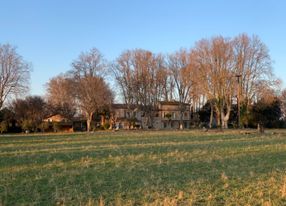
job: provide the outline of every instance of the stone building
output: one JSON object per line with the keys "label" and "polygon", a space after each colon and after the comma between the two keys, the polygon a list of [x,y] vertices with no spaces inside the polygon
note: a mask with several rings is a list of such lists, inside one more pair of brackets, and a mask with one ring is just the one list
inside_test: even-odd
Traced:
{"label": "stone building", "polygon": [[153,129],[177,129],[190,128],[190,104],[182,104],[178,102],[174,101],[163,101],[158,103],[157,108],[153,110],[151,116],[145,115],[144,112],[132,105],[128,107],[126,104],[116,104],[112,105],[111,116],[110,115],[111,124],[118,128],[129,129],[141,128],[145,129],[150,128],[150,121]]}

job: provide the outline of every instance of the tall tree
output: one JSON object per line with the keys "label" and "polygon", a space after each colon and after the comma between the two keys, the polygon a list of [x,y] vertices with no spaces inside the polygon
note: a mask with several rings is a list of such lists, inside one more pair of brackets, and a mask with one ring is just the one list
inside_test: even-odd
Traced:
{"label": "tall tree", "polygon": [[[201,78],[201,85],[207,98],[213,106],[217,115],[217,123],[222,125],[222,127],[227,127],[228,122],[231,110],[232,99],[236,96],[238,100],[241,98],[245,108],[246,114],[248,114],[250,105],[259,99],[261,94],[276,87],[279,83],[272,73],[271,60],[268,49],[262,41],[256,36],[250,37],[244,34],[243,34],[231,39],[220,37],[216,37],[210,40],[206,39],[198,42],[192,52],[192,57],[196,63],[199,78]],[[239,78],[239,82],[237,82],[237,78]],[[245,118],[247,125],[247,118]]]}
{"label": "tall tree", "polygon": [[136,109],[135,107],[134,109],[135,101],[135,97],[134,93],[136,92],[133,83],[134,85],[134,68],[132,62],[132,52],[130,51],[125,51],[119,56],[114,64],[112,64],[112,71],[114,75],[115,80],[119,88],[119,92],[120,92],[122,96],[122,100],[123,100],[127,108],[127,118],[129,121],[129,127],[131,127],[131,123],[134,118],[134,113]]}
{"label": "tall tree", "polygon": [[23,60],[22,56],[21,56],[17,53],[16,48],[8,44],[5,44],[1,45],[0,43],[0,109],[1,109],[4,103],[9,97],[9,96],[22,94],[28,90],[29,80],[30,75],[31,67],[28,63]]}
{"label": "tall tree", "polygon": [[51,79],[50,79],[46,86],[47,88],[47,92],[46,97],[51,110],[51,115],[53,115],[52,113],[57,113],[69,119],[70,119],[75,115],[77,108],[76,92],[74,79],[67,75],[60,75]]}
{"label": "tall tree", "polygon": [[170,74],[175,86],[175,94],[177,98],[180,105],[179,104],[180,114],[180,127],[182,130],[183,126],[183,118],[184,112],[186,109],[186,104],[191,102],[191,98],[192,88],[194,84],[194,79],[193,73],[194,75],[192,64],[190,64],[190,54],[184,49],[183,49],[173,54],[170,54],[167,59],[167,63]]}
{"label": "tall tree", "polygon": [[145,125],[149,127],[153,127],[153,122],[154,110],[158,104],[158,101],[168,98],[169,94],[168,93],[168,73],[165,67],[164,57],[161,55],[156,55],[149,51],[144,50],[140,49],[135,49],[137,50],[127,51],[121,54],[121,55],[113,66],[113,71],[115,75],[115,78],[119,86],[125,102],[131,112],[131,104],[136,105],[136,108],[141,110],[143,113],[143,120],[145,123],[142,122],[142,126]]}
{"label": "tall tree", "polygon": [[152,113],[153,107],[156,103],[156,102],[152,100],[156,98],[152,95],[156,92],[155,89],[155,62],[154,57],[152,52],[143,50],[135,50],[133,53],[133,57],[132,61],[134,68],[134,80],[133,85],[136,92],[134,94],[135,99],[136,103],[138,106],[143,112],[144,120],[146,124],[148,127],[152,127]]}
{"label": "tall tree", "polygon": [[250,113],[250,105],[253,104],[256,99],[259,98],[257,95],[263,93],[266,87],[264,86],[270,87],[275,86],[276,80],[273,74],[272,69],[272,61],[270,57],[269,51],[265,44],[255,35],[251,37],[245,34],[241,34],[233,39],[233,44],[235,60],[235,73],[241,76],[240,90],[240,94],[237,94],[242,97],[243,103],[245,107],[244,122],[247,126],[249,111]]}
{"label": "tall tree", "polygon": [[234,70],[234,59],[233,52],[232,43],[230,39],[225,38],[218,36],[220,37],[215,37],[210,40],[202,40],[198,42],[193,50],[192,55],[193,60],[196,64],[197,69],[201,82],[201,87],[203,88],[204,92],[208,99],[211,105],[211,109],[216,110],[217,124],[223,128],[227,128],[231,110],[232,99],[234,90],[235,75]]}
{"label": "tall tree", "polygon": [[46,104],[43,98],[39,96],[29,96],[24,99],[17,99],[12,102],[11,110],[13,111],[15,115],[15,119],[19,122],[23,130],[28,130],[37,131],[38,128],[42,121],[44,117],[46,112],[45,108]]}
{"label": "tall tree", "polygon": [[112,103],[113,99],[113,94],[108,85],[103,78],[106,70],[105,61],[102,54],[96,48],[92,48],[89,52],[81,54],[77,60],[72,63],[72,68],[71,72],[75,83],[75,90],[78,104],[83,113],[86,115],[87,121],[87,130],[90,131],[91,127],[91,123],[93,116],[96,112],[101,113],[103,109],[107,107]]}
{"label": "tall tree", "polygon": [[118,57],[116,61],[112,66],[112,71],[113,73],[118,86],[119,86],[121,94],[125,103],[128,106],[135,104],[133,82],[134,84],[134,68],[132,62],[132,52],[130,51],[125,51]]}
{"label": "tall tree", "polygon": [[93,117],[95,113],[102,113],[106,108],[110,106],[113,100],[113,94],[109,87],[103,79],[104,78],[93,76],[88,76],[80,79],[78,83],[77,95],[79,100],[79,105],[82,111],[86,114],[87,122],[87,130],[90,131],[91,127],[91,122]]}

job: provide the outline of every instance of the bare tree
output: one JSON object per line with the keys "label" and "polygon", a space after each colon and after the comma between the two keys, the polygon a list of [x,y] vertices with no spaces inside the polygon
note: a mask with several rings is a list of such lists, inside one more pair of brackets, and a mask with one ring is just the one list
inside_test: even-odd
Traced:
{"label": "bare tree", "polygon": [[170,75],[174,83],[176,90],[175,94],[177,98],[180,105],[179,104],[180,114],[180,129],[183,129],[183,118],[184,112],[186,109],[186,104],[191,102],[191,90],[194,83],[193,78],[193,69],[191,64],[190,63],[190,54],[184,49],[181,50],[168,56],[167,61],[168,68],[170,72]]}
{"label": "bare tree", "polygon": [[79,105],[83,112],[85,112],[87,120],[87,131],[90,131],[91,127],[91,123],[93,116],[96,112],[100,112],[102,111],[112,103],[113,99],[113,94],[109,87],[101,77],[92,76],[88,76],[80,79],[77,86],[77,96],[79,100]]}
{"label": "bare tree", "polygon": [[227,128],[231,110],[232,99],[234,90],[234,60],[233,53],[232,44],[230,40],[222,37],[216,37],[210,40],[202,40],[197,43],[192,53],[193,60],[196,64],[197,69],[201,82],[201,88],[203,88],[205,94],[210,101],[212,109],[215,109],[217,116],[217,124],[223,128]]}
{"label": "bare tree", "polygon": [[132,52],[130,51],[126,51],[124,52],[123,52],[112,66],[112,71],[114,75],[115,79],[116,82],[119,87],[119,90],[122,96],[124,102],[127,108],[127,118],[129,121],[129,127],[131,127],[131,122],[134,117],[134,112],[137,108],[134,108],[135,103],[135,97],[134,93],[136,92],[133,85],[134,81],[134,68],[132,62]]}
{"label": "bare tree", "polygon": [[[216,37],[210,40],[205,39],[198,42],[192,52],[192,57],[196,64],[198,75],[197,77],[201,79],[201,88],[203,88],[204,93],[211,104],[211,109],[216,111],[217,117],[217,123],[222,125],[222,127],[227,128],[227,126],[231,110],[232,100],[235,97],[241,97],[246,108],[246,113],[249,113],[249,107],[255,100],[259,99],[261,94],[271,90],[277,87],[277,80],[272,73],[271,60],[268,50],[264,43],[256,36],[250,37],[244,34],[243,34],[231,39],[220,37]],[[237,77],[240,77],[239,82],[237,82]]]}
{"label": "bare tree", "polygon": [[73,70],[72,71],[73,75],[78,78],[82,77],[91,76],[98,76],[102,77],[106,74],[105,71],[106,65],[105,60],[103,56],[99,50],[93,47],[90,51],[86,52],[82,52],[78,58],[78,59],[73,62],[72,65]]}
{"label": "bare tree", "polygon": [[[158,102],[164,99],[168,99],[170,95],[169,92],[169,77],[167,69],[166,69],[163,55],[156,55],[149,51],[138,49],[130,51],[126,51],[122,53],[113,66],[113,72],[115,76],[115,79],[120,88],[124,101],[127,105],[128,110],[131,115],[133,109],[132,105],[136,107],[135,109],[140,109],[143,113],[143,120],[148,127],[153,127],[154,110],[158,104]],[[143,127],[143,121],[142,124]]]}
{"label": "bare tree", "polygon": [[159,54],[158,56],[149,51],[143,50],[134,50],[133,53],[132,63],[134,68],[134,79],[133,83],[134,91],[134,96],[136,103],[143,113],[145,124],[149,127],[153,127],[154,111],[159,102],[162,98],[163,91],[163,87],[159,84],[165,81],[160,81],[165,78],[161,76],[161,72],[163,67],[163,59]]}
{"label": "bare tree", "polygon": [[66,75],[60,75],[58,76],[53,78],[49,80],[50,81],[46,84],[47,90],[46,98],[48,103],[51,107],[50,109],[52,113],[58,113],[69,119],[70,119],[75,115],[77,108],[77,101],[76,97],[75,80],[70,77]]}
{"label": "bare tree", "polygon": [[93,116],[95,112],[100,113],[103,109],[105,107],[111,104],[113,100],[113,94],[109,87],[103,78],[105,73],[105,61],[102,54],[96,48],[92,48],[89,52],[81,54],[77,60],[72,63],[72,68],[71,72],[75,83],[75,89],[77,101],[81,110],[85,113],[87,120],[87,130],[90,131],[91,127],[91,123]]}
{"label": "bare tree", "polygon": [[18,95],[25,93],[28,89],[31,67],[28,63],[23,60],[22,56],[21,56],[16,52],[16,48],[8,44],[1,45],[0,43],[0,109],[9,96]]}
{"label": "bare tree", "polygon": [[258,36],[254,36],[250,37],[246,34],[242,34],[234,38],[233,43],[234,49],[236,73],[241,76],[241,80],[240,89],[242,99],[246,109],[245,115],[245,124],[248,125],[248,116],[250,111],[250,105],[254,102],[257,97],[257,95],[263,93],[262,89],[267,85],[271,87],[276,85],[276,80],[273,74],[272,69],[272,61],[270,57],[268,49],[264,43],[260,40]]}
{"label": "bare tree", "polygon": [[[161,88],[161,99],[164,101],[170,101],[174,99],[175,84],[174,80],[171,76],[170,71],[168,68],[167,62],[166,65],[160,68],[158,72],[158,78],[159,84]],[[164,61],[165,63],[165,60]]]}

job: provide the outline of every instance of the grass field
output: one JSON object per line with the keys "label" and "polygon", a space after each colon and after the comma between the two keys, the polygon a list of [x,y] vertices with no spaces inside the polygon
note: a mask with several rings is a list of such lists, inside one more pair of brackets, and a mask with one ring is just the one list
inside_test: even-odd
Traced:
{"label": "grass field", "polygon": [[269,132],[263,135],[242,133],[231,131],[221,133],[213,132],[189,131],[120,132],[98,132],[91,134],[42,135],[20,136],[0,136],[0,205],[266,205],[286,205],[286,135],[285,131]]}

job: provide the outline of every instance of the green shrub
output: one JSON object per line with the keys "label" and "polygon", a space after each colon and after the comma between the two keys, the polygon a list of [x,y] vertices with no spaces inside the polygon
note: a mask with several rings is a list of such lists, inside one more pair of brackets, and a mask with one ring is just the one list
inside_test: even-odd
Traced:
{"label": "green shrub", "polygon": [[61,129],[61,127],[60,123],[56,122],[53,122],[53,128],[54,132],[59,132]]}
{"label": "green shrub", "polygon": [[47,131],[49,128],[49,123],[47,122],[43,122],[39,125],[39,129],[43,132]]}
{"label": "green shrub", "polygon": [[103,126],[105,130],[109,129],[110,127],[110,125],[107,121]]}
{"label": "green shrub", "polygon": [[8,125],[7,121],[2,121],[0,124],[0,132],[3,133],[8,131]]}
{"label": "green shrub", "polygon": [[22,130],[27,131],[32,131],[33,127],[33,124],[31,120],[23,120],[23,121],[21,125]]}

